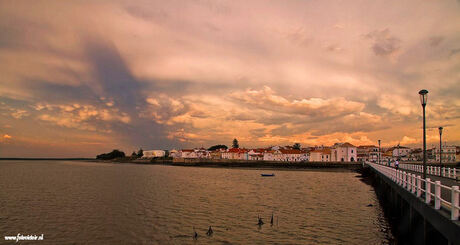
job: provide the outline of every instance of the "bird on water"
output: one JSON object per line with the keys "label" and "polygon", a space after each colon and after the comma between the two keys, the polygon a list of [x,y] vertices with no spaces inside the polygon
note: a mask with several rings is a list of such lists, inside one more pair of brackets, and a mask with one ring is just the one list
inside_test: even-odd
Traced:
{"label": "bird on water", "polygon": [[213,233],[213,231],[211,226],[209,226],[209,228],[206,234],[209,236],[211,236]]}
{"label": "bird on water", "polygon": [[198,236],[197,231],[196,233],[194,226],[193,229],[194,233],[193,238],[195,240],[197,240]]}
{"label": "bird on water", "polygon": [[264,223],[261,217],[259,215],[258,218],[258,225],[260,226],[264,224]]}

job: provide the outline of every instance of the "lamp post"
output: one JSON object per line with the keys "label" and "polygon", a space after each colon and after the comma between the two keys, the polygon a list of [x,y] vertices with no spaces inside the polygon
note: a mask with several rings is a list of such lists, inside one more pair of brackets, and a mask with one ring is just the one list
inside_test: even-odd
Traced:
{"label": "lamp post", "polygon": [[438,130],[439,128],[440,142],[440,147],[439,156],[440,154],[439,158],[440,156],[439,162],[441,167],[442,165],[442,133],[443,127],[439,127]]}
{"label": "lamp post", "polygon": [[381,145],[380,147],[381,143],[381,141],[379,138],[378,143],[379,147],[378,152],[378,164],[382,163],[380,161],[380,149]]}
{"label": "lamp post", "polygon": [[427,102],[427,97],[428,91],[424,89],[419,91],[420,100],[423,110],[423,178],[426,180],[426,138],[426,134],[425,115],[425,109]]}

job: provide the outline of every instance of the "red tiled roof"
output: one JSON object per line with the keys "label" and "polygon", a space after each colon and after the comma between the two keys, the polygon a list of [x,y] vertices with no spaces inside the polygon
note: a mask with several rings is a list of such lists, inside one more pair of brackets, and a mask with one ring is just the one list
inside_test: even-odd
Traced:
{"label": "red tiled roof", "polygon": [[235,153],[243,153],[247,152],[247,150],[243,148],[232,148],[228,150],[228,152]]}
{"label": "red tiled roof", "polygon": [[346,147],[355,147],[355,146],[347,142],[342,144],[339,146]]}
{"label": "red tiled roof", "polygon": [[303,154],[304,152],[300,150],[296,149],[280,149],[279,151],[283,154]]}

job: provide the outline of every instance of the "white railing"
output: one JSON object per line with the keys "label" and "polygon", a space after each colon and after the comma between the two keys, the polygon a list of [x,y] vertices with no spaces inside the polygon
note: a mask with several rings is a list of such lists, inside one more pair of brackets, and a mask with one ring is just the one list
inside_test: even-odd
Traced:
{"label": "white railing", "polygon": [[[437,166],[427,166],[427,174],[430,175],[440,176],[442,177],[456,179],[459,174],[457,173],[458,169],[456,168],[449,168]],[[399,164],[399,168],[402,169],[408,170],[420,173],[423,173],[423,165],[411,164]]]}
{"label": "white railing", "polygon": [[[414,174],[390,167],[368,162],[368,165],[377,171],[381,173],[411,193],[420,198],[424,192],[425,194],[425,203],[429,205],[433,204],[434,208],[438,210],[442,207],[451,212],[451,220],[458,220],[460,207],[459,206],[459,186],[454,186],[450,187],[442,185],[440,181],[431,181],[429,177],[425,180],[419,175]],[[445,189],[451,193],[451,201],[449,201],[442,199],[441,194],[442,189]],[[433,189],[430,187],[434,186]]]}

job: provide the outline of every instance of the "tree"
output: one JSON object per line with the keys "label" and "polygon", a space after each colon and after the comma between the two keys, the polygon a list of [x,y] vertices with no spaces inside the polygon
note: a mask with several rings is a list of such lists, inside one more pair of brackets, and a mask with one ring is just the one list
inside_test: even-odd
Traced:
{"label": "tree", "polygon": [[296,149],[300,150],[301,146],[301,144],[299,143],[295,143],[293,146],[294,149]]}
{"label": "tree", "polygon": [[238,140],[236,138],[233,140],[232,147],[235,148],[239,148]]}
{"label": "tree", "polygon": [[213,145],[215,146],[211,146],[208,150],[208,151],[212,151],[220,149],[227,149],[229,148],[225,145]]}
{"label": "tree", "polygon": [[123,158],[125,157],[125,153],[116,149],[113,150],[113,151],[109,153],[105,153],[98,155],[97,155],[96,159],[105,160],[109,160],[117,158]]}
{"label": "tree", "polygon": [[134,150],[131,155],[132,158],[137,158],[137,154]]}
{"label": "tree", "polygon": [[143,152],[142,148],[140,148],[137,153],[138,158],[139,157],[142,157],[143,156]]}

